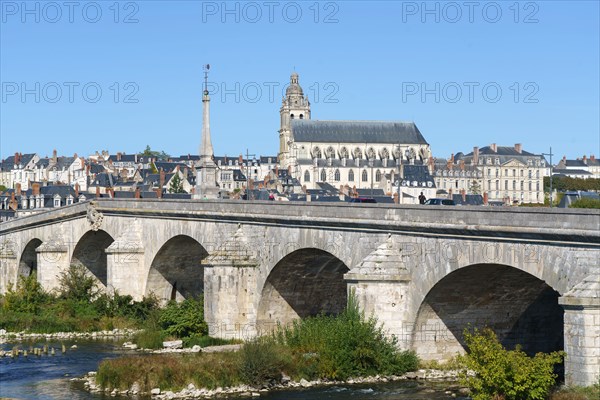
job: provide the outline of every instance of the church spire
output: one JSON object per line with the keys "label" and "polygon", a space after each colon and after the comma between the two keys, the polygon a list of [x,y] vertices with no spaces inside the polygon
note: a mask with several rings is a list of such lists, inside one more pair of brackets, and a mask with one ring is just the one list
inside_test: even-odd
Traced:
{"label": "church spire", "polygon": [[280,127],[279,134],[280,142],[279,157],[280,165],[285,168],[294,163],[293,159],[295,155],[290,153],[290,142],[292,141],[291,126],[292,119],[310,119],[310,103],[307,96],[304,96],[303,90],[299,83],[299,76],[297,72],[293,71],[290,77],[290,83],[286,90],[286,94],[280,110]]}

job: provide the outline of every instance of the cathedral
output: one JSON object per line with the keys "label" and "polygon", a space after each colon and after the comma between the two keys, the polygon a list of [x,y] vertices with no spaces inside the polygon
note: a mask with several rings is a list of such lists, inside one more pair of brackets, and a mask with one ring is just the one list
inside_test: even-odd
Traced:
{"label": "cathedral", "polygon": [[429,173],[427,166],[432,154],[429,145],[417,127],[413,122],[388,121],[312,120],[310,104],[299,83],[299,75],[293,72],[280,111],[280,127],[279,134],[280,144],[278,157],[281,168],[285,168],[308,189],[318,188],[318,183],[328,183],[337,188],[345,186],[357,189],[383,189],[388,195],[397,192],[397,177],[401,176],[402,195],[413,198],[424,192],[427,197],[435,197],[435,184]]}

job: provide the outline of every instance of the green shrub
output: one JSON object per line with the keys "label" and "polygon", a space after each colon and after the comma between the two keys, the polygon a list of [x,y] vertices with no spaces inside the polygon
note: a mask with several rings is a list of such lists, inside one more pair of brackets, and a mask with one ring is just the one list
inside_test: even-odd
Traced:
{"label": "green shrub", "polygon": [[580,198],[572,203],[569,207],[570,208],[577,208],[596,209],[600,209],[600,200],[591,198]]}
{"label": "green shrub", "polygon": [[554,366],[562,361],[565,352],[554,352],[549,354],[539,353],[533,357],[529,357],[519,348],[511,351],[504,349],[491,329],[487,328],[481,331],[475,330],[471,333],[468,329],[463,332],[468,351],[465,360],[465,367],[475,372],[475,376],[464,376],[461,381],[471,389],[473,400],[485,400],[494,398],[508,400],[542,400],[546,398],[557,377],[554,373]]}
{"label": "green shrub", "polygon": [[207,336],[203,334],[193,334],[193,335],[183,338],[183,343],[184,347],[193,347],[194,345],[198,345],[201,347],[216,346],[243,343],[239,340],[231,339],[224,339]]}
{"label": "green shrub", "polygon": [[91,302],[93,300],[99,295],[100,291],[98,287],[96,278],[90,274],[84,266],[80,265],[72,265],[65,271],[60,272],[58,278],[60,287],[59,292],[61,298],[74,300]]}
{"label": "green shrub", "polygon": [[271,381],[280,381],[282,376],[281,372],[287,369],[288,371],[292,363],[292,356],[288,347],[278,344],[270,338],[260,338],[245,344],[240,351],[240,363],[239,370],[240,376],[244,382],[250,385],[258,386]]}
{"label": "green shrub", "polygon": [[37,313],[42,304],[46,303],[50,297],[43,289],[37,280],[37,274],[33,273],[27,277],[23,276],[20,276],[17,282],[16,288],[10,288],[2,298],[2,308],[6,311]]}
{"label": "green shrub", "polygon": [[188,337],[195,334],[207,335],[208,331],[208,326],[204,320],[203,307],[203,303],[202,299],[186,299],[179,303],[171,300],[164,309],[160,313],[159,323],[166,335],[181,338]]}
{"label": "green shrub", "polygon": [[366,319],[359,309],[356,299],[352,295],[349,300],[347,309],[337,316],[319,316],[296,321],[289,327],[281,329],[275,336],[279,343],[288,345],[295,354],[302,356],[300,373],[310,378],[344,379],[354,376],[370,376],[378,374],[400,374],[417,368],[418,360],[415,354],[411,352],[399,352],[395,338],[388,338],[382,328],[374,317]]}

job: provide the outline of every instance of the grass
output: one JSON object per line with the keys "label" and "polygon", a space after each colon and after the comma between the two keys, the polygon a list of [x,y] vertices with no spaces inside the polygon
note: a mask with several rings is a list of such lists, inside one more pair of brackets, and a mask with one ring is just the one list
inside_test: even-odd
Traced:
{"label": "grass", "polygon": [[462,355],[457,355],[449,360],[442,362],[435,360],[419,360],[419,369],[429,369],[445,371],[461,370],[464,369],[464,359]]}
{"label": "grass", "polygon": [[550,399],[548,400],[596,400],[600,399],[600,381],[593,386],[587,387],[563,387],[551,394]]}
{"label": "grass", "polygon": [[[400,374],[417,368],[418,360],[414,352],[398,352],[395,340],[387,338],[382,328],[374,318],[366,319],[359,311],[355,300],[351,299],[347,309],[338,316],[317,316],[298,321],[289,327],[281,328],[273,334],[247,342],[239,352],[207,353],[176,355],[129,356],[103,361],[100,365],[96,381],[103,387],[123,390],[131,387],[136,381],[145,392],[157,387],[163,390],[180,390],[192,382],[198,387],[210,388],[234,386],[242,383],[258,387],[268,384],[281,382],[284,374],[296,380],[305,379],[343,380],[351,377]],[[223,344],[221,340],[191,335],[187,344]]]}

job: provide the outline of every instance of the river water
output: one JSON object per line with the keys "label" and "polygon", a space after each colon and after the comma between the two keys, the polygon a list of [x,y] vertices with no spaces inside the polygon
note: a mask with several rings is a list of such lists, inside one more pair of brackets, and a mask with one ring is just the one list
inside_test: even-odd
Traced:
{"label": "river water", "polygon": [[[49,341],[42,340],[35,342],[3,343],[0,348],[5,351],[11,350],[15,345],[27,350],[31,346],[40,347],[45,344],[56,349],[56,355],[33,356],[16,358],[4,357],[0,360],[0,398],[35,400],[78,400],[127,399],[122,397],[113,397],[90,393],[84,390],[82,382],[72,382],[70,378],[79,377],[90,371],[94,371],[102,359],[115,357],[124,354],[124,350],[111,341]],[[453,398],[444,393],[449,384],[440,384],[402,381],[396,383],[332,386],[292,391],[281,391],[264,394],[259,399],[274,400],[318,400],[322,399],[337,400],[349,399],[354,400],[419,400],[424,399],[439,400]],[[62,355],[61,348],[63,342],[68,350]],[[77,344],[78,349],[69,349],[73,344]],[[143,397],[136,397],[141,400],[148,399]]]}

